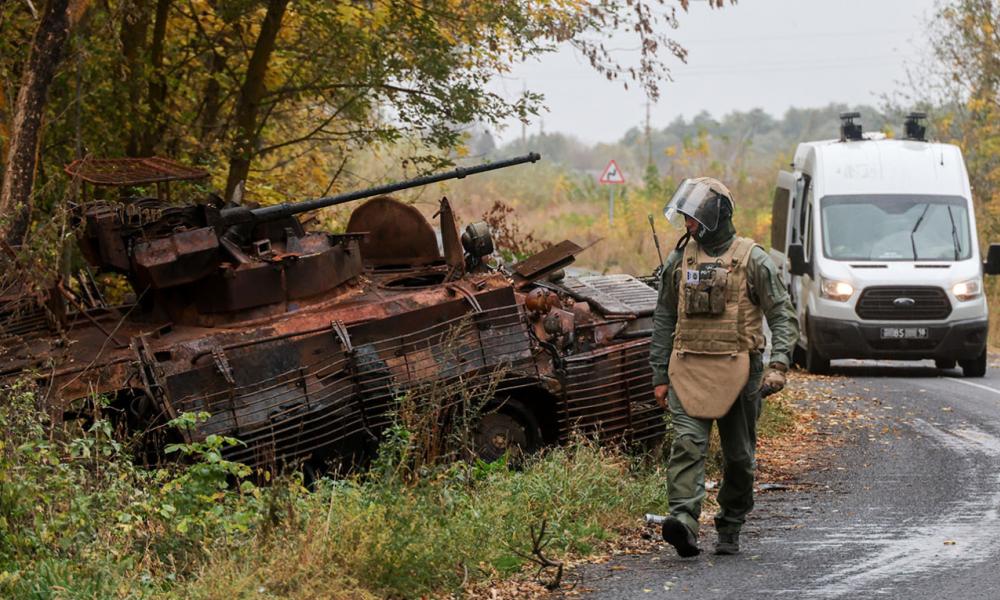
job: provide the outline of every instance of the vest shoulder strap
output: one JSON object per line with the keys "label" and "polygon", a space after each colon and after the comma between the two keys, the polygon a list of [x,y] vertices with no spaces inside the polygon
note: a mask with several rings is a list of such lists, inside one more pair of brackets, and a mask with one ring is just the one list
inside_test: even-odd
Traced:
{"label": "vest shoulder strap", "polygon": [[754,247],[762,247],[753,240],[749,238],[738,237],[734,242],[733,260],[733,264],[745,268],[748,264]]}

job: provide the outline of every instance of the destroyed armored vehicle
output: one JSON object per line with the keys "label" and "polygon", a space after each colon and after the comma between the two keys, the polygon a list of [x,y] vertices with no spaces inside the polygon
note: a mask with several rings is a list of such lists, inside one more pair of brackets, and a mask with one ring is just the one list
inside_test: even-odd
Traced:
{"label": "destroyed armored vehicle", "polygon": [[[214,433],[234,437],[243,442],[226,450],[227,458],[262,468],[292,463],[312,466],[356,456],[377,445],[401,397],[420,402],[444,393],[481,395],[485,403],[473,437],[479,454],[494,459],[513,446],[528,451],[567,439],[575,431],[607,441],[636,444],[659,440],[665,427],[653,397],[647,357],[656,290],[630,275],[559,276],[583,248],[566,240],[507,268],[488,260],[494,250],[489,228],[478,222],[460,230],[448,199],[442,197],[434,226],[414,207],[384,195],[402,189],[538,160],[535,154],[330,198],[256,208],[213,201],[179,206],[169,201],[169,182],[206,177],[205,173],[161,158],[76,161],[65,168],[86,190],[77,211],[80,250],[94,270],[122,273],[135,293],[130,302],[116,307],[102,301],[85,270],[77,282],[62,281],[41,301],[25,299],[9,289],[0,310],[0,378],[34,377],[55,420],[89,414],[95,397],[106,397],[131,430],[163,431],[162,424],[184,413],[208,413],[192,430],[171,433],[194,442]],[[345,233],[307,231],[297,216],[323,207],[367,198],[351,215]],[[157,197],[98,200],[87,195],[107,185],[123,190],[156,185]]]}

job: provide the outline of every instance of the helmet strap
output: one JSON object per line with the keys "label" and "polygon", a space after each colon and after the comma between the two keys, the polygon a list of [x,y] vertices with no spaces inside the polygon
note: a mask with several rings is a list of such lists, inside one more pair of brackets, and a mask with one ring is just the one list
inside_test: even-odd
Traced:
{"label": "helmet strap", "polygon": [[685,248],[691,237],[691,235],[689,232],[685,232],[679,240],[675,246],[675,250],[682,250]]}

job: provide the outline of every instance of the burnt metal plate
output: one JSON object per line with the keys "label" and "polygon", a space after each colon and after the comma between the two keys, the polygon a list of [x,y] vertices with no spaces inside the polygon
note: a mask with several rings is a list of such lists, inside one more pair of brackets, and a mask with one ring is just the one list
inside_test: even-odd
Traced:
{"label": "burnt metal plate", "polygon": [[442,260],[435,232],[429,222],[414,206],[406,204],[388,196],[379,196],[368,201],[353,211],[347,226],[348,233],[368,232],[361,242],[361,253],[366,266],[422,266]]}
{"label": "burnt metal plate", "polygon": [[134,249],[134,257],[137,275],[141,281],[151,284],[154,289],[161,289],[194,282],[200,280],[216,270],[219,241],[213,229],[208,227],[176,232],[169,237],[137,242]]}
{"label": "burnt metal plate", "polygon": [[316,253],[301,256],[285,265],[287,292],[288,299],[298,299],[313,296],[329,290],[361,274],[362,270],[361,258],[356,240],[348,240],[346,244],[339,244]]}
{"label": "burnt metal plate", "polygon": [[514,272],[524,278],[529,279],[550,270],[569,264],[576,255],[584,249],[571,241],[565,240],[536,254],[513,266]]}

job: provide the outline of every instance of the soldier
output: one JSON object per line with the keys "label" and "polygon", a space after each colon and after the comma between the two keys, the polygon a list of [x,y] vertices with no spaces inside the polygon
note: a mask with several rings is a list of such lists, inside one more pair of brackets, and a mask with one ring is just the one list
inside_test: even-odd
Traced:
{"label": "soldier", "polygon": [[[730,191],[718,180],[705,177],[684,180],[663,212],[677,224],[682,217],[687,231],[667,260],[662,274],[650,353],[655,399],[671,413],[674,435],[668,467],[669,515],[663,523],[662,536],[683,558],[701,553],[697,543],[700,513],[705,494],[704,465],[712,423],[717,423],[724,460],[722,482],[718,494],[720,509],[714,519],[718,536],[715,554],[739,553],[739,534],[747,514],[752,510],[757,418],[761,412],[762,398],[783,388],[791,352],[799,334],[794,310],[773,262],[763,248],[747,238],[736,237],[732,219],[734,204]],[[766,317],[772,340],[769,363],[765,370],[762,357],[765,346],[762,317]]]}

